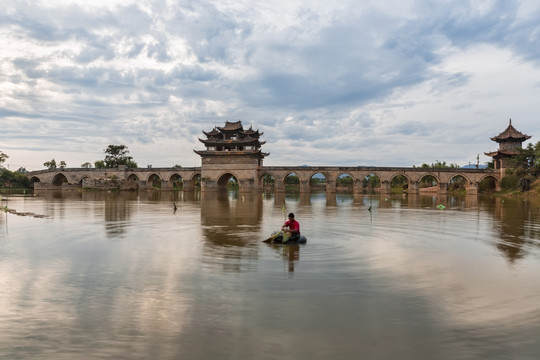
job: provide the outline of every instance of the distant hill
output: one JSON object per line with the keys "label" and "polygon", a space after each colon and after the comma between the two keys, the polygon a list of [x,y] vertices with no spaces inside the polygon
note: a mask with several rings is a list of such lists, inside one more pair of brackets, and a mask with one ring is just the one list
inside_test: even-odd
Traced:
{"label": "distant hill", "polygon": [[[476,164],[469,164],[471,165],[466,165],[461,168],[477,169]],[[480,169],[484,169],[487,168],[487,165],[483,164],[480,164],[478,168]]]}

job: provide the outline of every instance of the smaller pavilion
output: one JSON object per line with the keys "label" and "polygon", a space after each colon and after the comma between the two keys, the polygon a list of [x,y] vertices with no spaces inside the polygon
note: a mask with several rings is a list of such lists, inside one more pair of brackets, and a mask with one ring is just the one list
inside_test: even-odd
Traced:
{"label": "smaller pavilion", "polygon": [[510,118],[508,127],[498,135],[490,139],[498,143],[499,143],[499,149],[495,151],[485,153],[485,155],[492,157],[494,162],[494,169],[498,169],[502,170],[510,166],[508,160],[513,157],[519,154],[522,147],[523,142],[531,138],[531,136],[522,133],[514,128],[512,124],[512,120]]}

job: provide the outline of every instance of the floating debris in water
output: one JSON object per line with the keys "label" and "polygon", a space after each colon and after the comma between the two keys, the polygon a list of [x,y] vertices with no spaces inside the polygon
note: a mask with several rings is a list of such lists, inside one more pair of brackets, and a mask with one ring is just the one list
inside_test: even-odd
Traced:
{"label": "floating debris in water", "polygon": [[446,208],[444,205],[440,204],[436,206],[438,207],[437,208],[442,210]]}
{"label": "floating debris in water", "polygon": [[19,212],[13,209],[7,208],[7,206],[5,207],[3,207],[2,210],[7,213],[13,214],[19,216],[28,216],[36,218],[49,218],[49,216],[45,215],[37,214],[29,212]]}

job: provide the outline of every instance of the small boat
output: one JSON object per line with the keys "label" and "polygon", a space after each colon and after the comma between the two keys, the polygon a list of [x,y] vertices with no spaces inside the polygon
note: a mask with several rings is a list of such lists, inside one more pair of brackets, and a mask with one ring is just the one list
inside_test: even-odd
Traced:
{"label": "small boat", "polygon": [[290,239],[283,242],[283,234],[280,230],[279,232],[276,232],[272,233],[271,237],[270,237],[262,242],[264,242],[268,243],[285,244],[285,245],[290,244],[304,244],[307,242],[307,238],[305,236],[301,235],[300,236],[297,240],[290,240]]}

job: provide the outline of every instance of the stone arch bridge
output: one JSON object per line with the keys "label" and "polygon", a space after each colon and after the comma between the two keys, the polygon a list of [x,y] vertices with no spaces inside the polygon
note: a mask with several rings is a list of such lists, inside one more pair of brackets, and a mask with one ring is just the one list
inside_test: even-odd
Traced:
{"label": "stone arch bridge", "polygon": [[364,179],[368,176],[373,175],[379,178],[380,182],[379,192],[384,193],[390,193],[392,179],[399,175],[403,176],[407,182],[408,193],[419,193],[419,182],[426,176],[430,176],[435,180],[438,193],[446,193],[452,180],[459,177],[464,179],[464,183],[467,194],[477,194],[480,182],[484,180],[491,180],[495,189],[499,190],[500,175],[498,171],[491,169],[445,168],[416,168],[394,167],[302,167],[264,167],[261,171],[260,179],[267,174],[275,178],[275,186],[277,190],[283,189],[286,177],[294,172],[299,178],[300,192],[309,192],[311,187],[310,180],[315,174],[323,174],[326,180],[326,191],[331,192],[336,191],[337,179],[345,174],[353,179],[352,189],[354,193],[362,193],[364,185]]}
{"label": "stone arch bridge", "polygon": [[196,167],[186,168],[142,168],[130,169],[120,165],[118,168],[104,168],[100,169],[92,168],[88,169],[84,168],[76,168],[52,169],[29,172],[27,175],[36,190],[74,189],[79,188],[132,190],[141,189],[173,189],[181,183],[185,191],[194,190],[197,179],[200,178],[201,169]]}
{"label": "stone arch bridge", "polygon": [[500,172],[492,169],[447,168],[364,167],[312,166],[260,166],[255,169],[247,169],[232,165],[221,169],[205,170],[200,167],[180,168],[145,168],[129,169],[123,166],[117,168],[97,169],[71,168],[34,171],[27,174],[36,189],[59,189],[82,188],[113,189],[131,190],[138,189],[154,189],[171,190],[182,185],[183,191],[193,191],[200,182],[201,190],[206,191],[218,190],[227,186],[228,180],[233,176],[237,179],[240,191],[263,191],[265,174],[274,178],[274,191],[285,191],[285,178],[292,173],[298,176],[300,193],[312,191],[310,180],[315,174],[322,174],[326,180],[326,192],[335,192],[337,179],[344,175],[352,177],[352,192],[361,194],[366,176],[373,175],[379,178],[381,186],[377,189],[382,193],[389,193],[392,179],[400,174],[406,179],[408,193],[418,193],[420,180],[429,175],[435,180],[438,193],[446,193],[453,178],[463,177],[467,194],[477,194],[480,182],[490,178],[496,189],[500,188]]}

